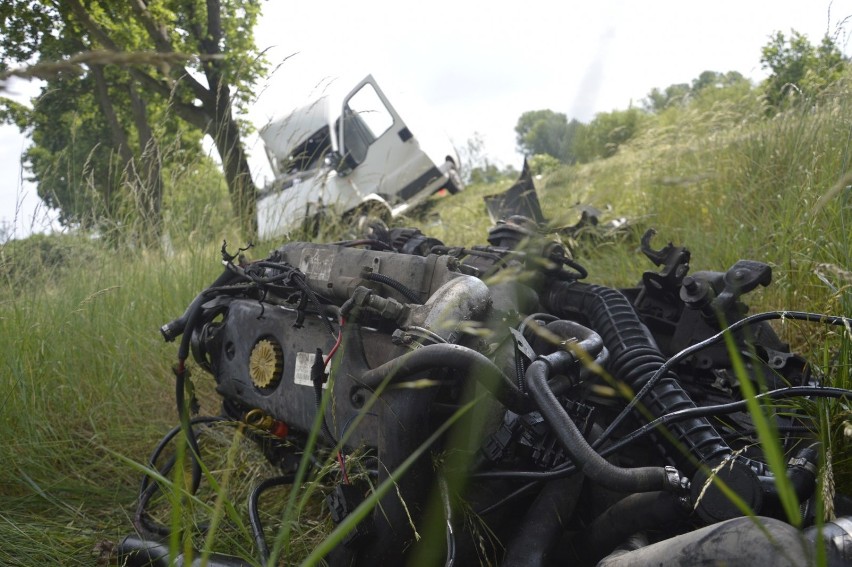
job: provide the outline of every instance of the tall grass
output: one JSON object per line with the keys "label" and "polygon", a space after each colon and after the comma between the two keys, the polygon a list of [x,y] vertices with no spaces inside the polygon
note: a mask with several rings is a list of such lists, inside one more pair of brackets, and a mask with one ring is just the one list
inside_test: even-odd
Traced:
{"label": "tall grass", "polygon": [[159,437],[174,419],[171,364],[174,349],[159,338],[157,330],[164,321],[181,312],[196,290],[207,284],[217,269],[217,249],[209,243],[185,245],[179,254],[111,248],[84,237],[54,236],[37,238],[33,241],[55,240],[62,253],[40,257],[37,248],[14,242],[3,247],[0,293],[0,419],[3,425],[0,452],[0,560],[3,565],[90,565],[97,539],[114,539],[128,528],[126,508],[131,503],[138,473],[114,458],[116,452],[144,463],[153,440]]}

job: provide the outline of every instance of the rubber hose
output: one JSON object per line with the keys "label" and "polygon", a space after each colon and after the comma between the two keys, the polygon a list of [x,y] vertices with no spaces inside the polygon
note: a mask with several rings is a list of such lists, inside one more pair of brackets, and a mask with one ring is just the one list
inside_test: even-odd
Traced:
{"label": "rubber hose", "polygon": [[[168,342],[172,342],[184,332],[191,314],[195,311],[206,298],[205,290],[198,294],[180,317],[170,322],[163,325],[160,330],[164,338]],[[225,270],[208,288],[215,287],[219,287],[228,284],[241,276],[229,270]]]}
{"label": "rubber hose", "polygon": [[548,554],[566,528],[565,523],[572,517],[580,496],[584,479],[583,475],[574,475],[567,478],[551,481],[545,485],[525,514],[507,548],[501,567],[544,567],[550,564]]}
{"label": "rubber hose", "polygon": [[[545,328],[564,339],[578,339],[576,347],[580,350],[586,352],[591,359],[595,359],[600,353],[604,347],[602,337],[596,332],[591,329],[573,321],[563,320],[557,320],[547,324]],[[564,349],[571,353],[574,361],[578,360],[572,350]],[[563,368],[552,368],[556,372],[563,371]],[[543,357],[550,362],[548,355]]]}
{"label": "rubber hose", "polygon": [[683,521],[688,515],[688,510],[681,498],[670,493],[660,492],[651,492],[630,495],[615,503],[599,516],[576,538],[582,547],[582,555],[591,563],[596,563],[633,534],[644,530],[657,529],[665,525]]}
{"label": "rubber hose", "polygon": [[576,467],[592,480],[609,489],[620,492],[648,492],[674,489],[677,483],[670,482],[669,473],[664,467],[623,468],[612,464],[599,455],[588,443],[574,422],[552,392],[547,382],[549,368],[546,362],[537,359],[528,369],[525,378],[529,393],[545,420]]}
{"label": "rubber hose", "polygon": [[269,558],[269,551],[264,534],[259,512],[259,499],[261,494],[272,487],[288,485],[293,483],[295,476],[291,474],[279,477],[267,478],[255,487],[249,495],[248,504],[248,513],[252,534],[254,538],[257,549],[263,563],[267,563]]}
{"label": "rubber hose", "polygon": [[525,414],[536,409],[529,398],[517,389],[510,379],[489,359],[477,351],[458,345],[444,343],[424,346],[389,361],[361,375],[360,384],[373,390],[389,377],[391,382],[399,382],[419,372],[443,368],[450,368],[461,371],[475,378],[504,405],[514,413]]}
{"label": "rubber hose", "polygon": [[[800,450],[788,465],[786,473],[793,490],[799,502],[804,502],[812,496],[816,486],[816,477],[818,469],[819,455],[817,450],[818,444],[814,444]],[[780,503],[781,499],[775,476],[759,476],[765,495],[775,502]]]}
{"label": "rubber hose", "polygon": [[390,277],[379,273],[372,272],[365,274],[365,279],[384,284],[400,293],[403,296],[411,303],[421,305],[424,303],[419,294],[409,288],[400,282]]}

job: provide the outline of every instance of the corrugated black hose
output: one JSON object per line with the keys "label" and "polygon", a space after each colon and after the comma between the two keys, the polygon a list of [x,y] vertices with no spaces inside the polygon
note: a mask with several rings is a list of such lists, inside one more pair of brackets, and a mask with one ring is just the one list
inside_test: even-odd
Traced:
{"label": "corrugated black hose", "polygon": [[[577,282],[558,282],[551,286],[549,292],[543,295],[544,302],[554,314],[566,317],[579,313],[589,318],[591,327],[598,331],[611,355],[609,368],[614,376],[636,390],[640,389],[666,361],[647,327],[642,323],[630,302],[620,291],[602,286],[585,284]],[[701,462],[715,462],[732,453],[730,448],[706,418],[700,417],[669,425],[670,429],[677,439]],[[645,404],[655,418],[680,410],[695,408],[695,404],[680,385],[674,373],[668,371],[647,394]]]}

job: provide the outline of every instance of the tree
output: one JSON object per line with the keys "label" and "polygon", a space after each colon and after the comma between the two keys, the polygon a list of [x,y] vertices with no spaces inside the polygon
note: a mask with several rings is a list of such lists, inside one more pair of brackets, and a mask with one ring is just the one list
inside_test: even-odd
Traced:
{"label": "tree", "polygon": [[701,73],[697,78],[692,80],[691,84],[683,83],[672,84],[662,90],[658,88],[653,88],[642,102],[643,109],[652,113],[658,113],[673,106],[683,106],[708,92],[736,87],[750,86],[750,82],[740,73],[736,71],[731,71],[724,73],[708,70]]}
{"label": "tree", "polygon": [[763,83],[764,96],[772,108],[780,108],[786,100],[796,93],[808,98],[818,94],[842,75],[845,61],[841,52],[832,38],[826,34],[818,46],[812,45],[806,36],[792,29],[790,37],[786,37],[782,32],[778,31],[762,49],[761,62],[763,68],[770,71],[770,75]]}
{"label": "tree", "polygon": [[698,78],[693,79],[690,89],[691,96],[696,96],[703,91],[713,89],[722,89],[750,82],[742,74],[737,71],[729,71],[725,73],[707,70],[701,73]]}
{"label": "tree", "polygon": [[[179,129],[172,116],[204,135],[210,135],[220,157],[233,208],[247,233],[254,233],[255,189],[241,137],[244,126],[235,117],[250,100],[252,86],[265,67],[264,60],[256,53],[252,31],[259,12],[259,0],[178,0],[110,2],[106,0],[13,0],[0,7],[4,27],[1,42],[3,62],[72,61],[82,51],[95,55],[83,58],[79,77],[71,80],[61,71],[56,78],[49,78],[43,92],[78,93],[62,114],[44,107],[41,119],[37,111],[22,121],[32,130],[36,150],[29,156],[34,175],[52,170],[54,181],[62,178],[64,166],[86,164],[115,172],[114,162],[133,166],[131,177],[145,187],[142,209],[158,216],[162,184],[159,178],[159,142],[149,119],[152,112],[165,116],[172,135]],[[54,128],[76,120],[77,126],[63,143],[50,144],[34,135],[40,123],[52,123]],[[98,149],[106,145],[111,149],[102,156]],[[42,179],[38,179],[42,196],[52,191],[41,189]],[[80,161],[81,152],[91,157]],[[101,116],[92,116],[95,108]]]}
{"label": "tree", "polygon": [[577,160],[581,162],[587,162],[594,159],[610,157],[616,153],[621,145],[634,137],[638,132],[647,116],[643,111],[637,108],[630,108],[626,110],[617,110],[610,112],[598,113],[588,125],[578,130],[578,134],[573,147]]}
{"label": "tree", "polygon": [[526,155],[546,154],[554,157],[564,163],[573,163],[575,159],[572,149],[575,136],[581,124],[573,119],[569,122],[566,115],[546,109],[525,112],[519,118],[515,128],[517,145],[520,152]]}
{"label": "tree", "polygon": [[685,103],[688,99],[690,92],[690,87],[687,83],[671,84],[663,90],[656,87],[652,89],[642,103],[643,108],[647,111],[657,113],[673,105]]}

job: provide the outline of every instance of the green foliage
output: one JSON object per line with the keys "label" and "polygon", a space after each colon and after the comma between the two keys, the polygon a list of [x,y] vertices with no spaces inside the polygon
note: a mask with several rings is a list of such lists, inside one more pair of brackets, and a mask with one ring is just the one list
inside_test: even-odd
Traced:
{"label": "green foliage", "polygon": [[535,175],[542,175],[554,171],[560,167],[561,163],[558,159],[548,154],[536,154],[528,159],[528,163],[531,173]]}
{"label": "green foliage", "polygon": [[494,164],[489,162],[482,166],[473,169],[470,174],[470,183],[475,184],[493,184],[504,180],[517,178],[518,172],[511,164],[501,168]]}
{"label": "green foliage", "polygon": [[600,113],[586,126],[579,129],[573,145],[573,152],[579,162],[587,162],[597,158],[604,158],[612,156],[618,151],[619,147],[635,136],[645,122],[646,114],[638,108],[631,108],[626,110],[617,110],[610,112]]}
{"label": "green foliage", "polygon": [[813,46],[806,36],[792,29],[789,38],[779,30],[762,49],[761,58],[762,67],[770,71],[770,75],[762,85],[767,100],[774,109],[783,108],[785,101],[801,98],[811,99],[840,78],[844,70],[844,58],[834,39],[826,34],[818,46]]}
{"label": "green foliage", "polygon": [[99,246],[96,242],[84,236],[63,234],[35,234],[25,239],[10,241],[0,248],[0,285],[22,291],[44,277],[55,279],[65,275],[73,266],[89,265],[96,259]]}
{"label": "green foliage", "polygon": [[518,149],[525,154],[534,155],[549,155],[563,163],[587,162],[593,159],[609,157],[618,151],[618,147],[636,135],[642,124],[644,117],[644,112],[636,108],[625,110],[600,113],[587,125],[574,120],[568,121],[566,115],[549,110],[528,111],[521,115],[515,129],[517,136]]}
{"label": "green foliage", "polygon": [[687,83],[671,84],[663,90],[655,87],[651,90],[642,104],[644,109],[650,112],[659,112],[675,104],[682,104],[687,101],[690,94],[690,87]]}
{"label": "green foliage", "polygon": [[32,73],[47,81],[31,112],[24,112],[10,101],[0,100],[0,118],[32,133],[34,143],[25,160],[41,197],[61,211],[60,221],[67,225],[125,223],[129,215],[140,219],[138,225],[156,233],[161,221],[164,190],[163,169],[170,160],[194,161],[201,156],[200,138],[210,134],[219,153],[235,212],[242,215],[243,228],[252,233],[255,189],[240,136],[247,128],[233,113],[245,111],[253,95],[253,85],[265,69],[265,59],[257,52],[252,31],[260,11],[259,0],[166,0],[161,2],[47,1],[14,0],[4,4],[0,29],[0,59],[5,67],[35,63]]}
{"label": "green foliage", "polygon": [[568,121],[566,115],[549,110],[539,110],[524,112],[519,118],[515,128],[518,151],[526,155],[547,154],[565,163],[571,163],[575,161],[573,151],[574,139],[581,124],[575,120]]}
{"label": "green foliage", "polygon": [[713,71],[704,71],[689,84],[683,83],[669,85],[666,89],[653,88],[642,102],[642,108],[651,113],[659,113],[673,106],[684,106],[701,97],[707,96],[711,92],[716,93],[733,89],[751,88],[751,82],[737,71],[731,71],[724,73]]}

